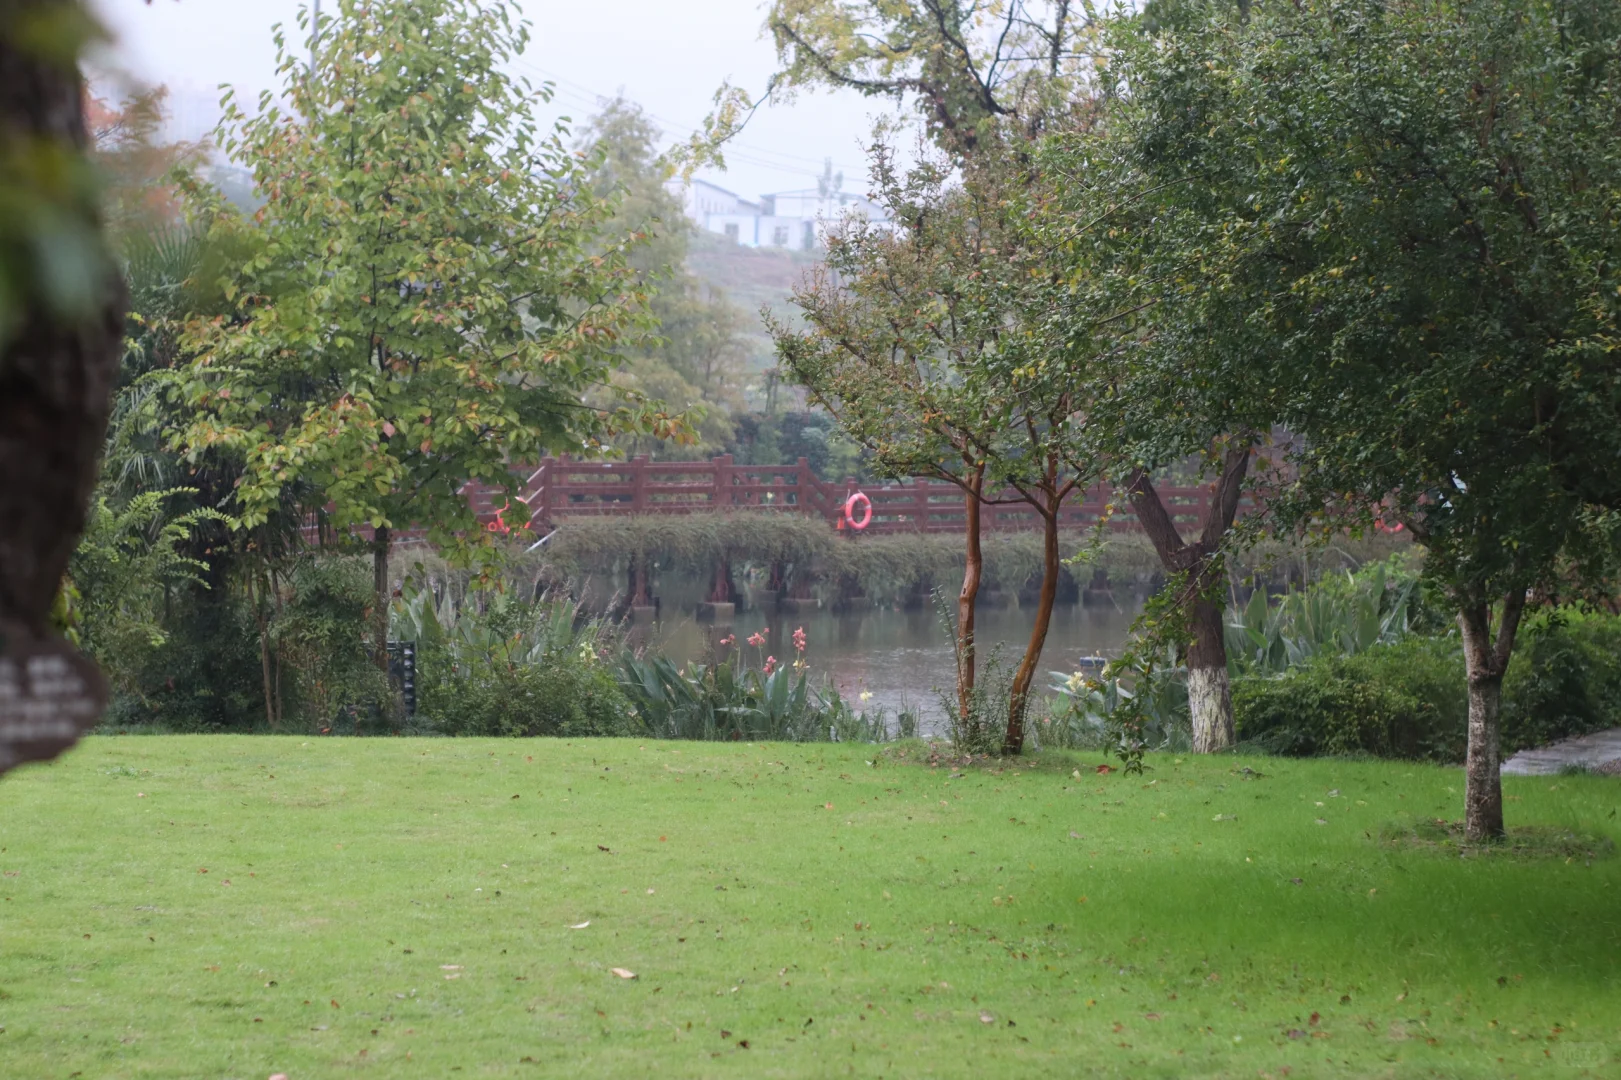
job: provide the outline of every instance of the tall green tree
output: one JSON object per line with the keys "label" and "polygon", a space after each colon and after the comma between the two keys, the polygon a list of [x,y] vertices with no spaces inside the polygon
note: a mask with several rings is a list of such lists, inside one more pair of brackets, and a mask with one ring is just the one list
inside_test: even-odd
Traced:
{"label": "tall green tree", "polygon": [[[1593,525],[1621,486],[1621,261],[1621,201],[1621,7],[1542,0],[1329,0],[1232,4],[1185,0],[1121,40],[1122,128],[1152,205],[1159,252],[1145,273],[1165,283],[1156,319],[1161,377],[1194,396],[1260,409],[1294,433],[1294,479],[1277,504],[1282,522],[1329,528],[1400,520],[1427,549],[1426,571],[1453,600],[1465,648],[1470,712],[1464,821],[1474,840],[1503,834],[1499,733],[1500,689],[1528,597],[1605,548]],[[1202,349],[1197,379],[1170,377],[1182,349]]]}
{"label": "tall green tree", "polygon": [[[975,606],[982,573],[981,536],[985,507],[1020,502],[1037,512],[1045,538],[1042,578],[1032,631],[1014,676],[999,748],[1005,754],[1021,752],[1030,693],[1045,643],[1062,570],[1059,537],[1060,512],[1066,499],[1101,479],[1099,459],[1082,450],[1086,413],[1074,367],[1058,369],[1047,333],[1050,294],[1044,252],[1027,242],[1023,223],[1042,181],[1019,170],[1012,159],[982,150],[959,171],[945,157],[902,171],[882,148],[875,154],[873,176],[878,198],[888,211],[888,223],[851,222],[829,234],[827,268],[795,293],[804,328],[772,327],[784,367],[886,473],[898,476],[928,476],[952,482],[964,492],[965,577],[958,601],[958,707],[966,725],[975,716]],[[1080,336],[1069,327],[1071,361],[1082,362]]]}
{"label": "tall green tree", "polygon": [[595,191],[592,160],[569,149],[567,127],[539,128],[530,108],[550,95],[506,74],[505,61],[522,51],[530,32],[505,3],[453,0],[378,3],[340,0],[324,18],[312,67],[278,27],[282,99],[265,94],[252,114],[230,104],[218,140],[232,158],[251,168],[262,206],[248,219],[213,198],[204,207],[212,240],[227,244],[250,232],[254,254],[225,275],[222,285],[233,306],[228,317],[193,320],[185,343],[192,357],[181,390],[196,416],[176,437],[191,455],[224,448],[243,462],[233,507],[245,528],[264,521],[293,485],[303,485],[334,529],[369,528],[375,569],[374,642],[377,662],[384,665],[390,591],[389,551],[397,530],[421,528],[431,541],[471,555],[488,549],[461,489],[475,479],[517,493],[513,468],[549,452],[596,447],[619,419],[668,431],[668,419],[585,404],[582,397],[605,383],[620,348],[646,325],[647,295],[628,259],[636,238],[603,236],[615,205]]}
{"label": "tall green tree", "polygon": [[580,132],[580,143],[597,163],[593,175],[599,196],[616,200],[617,211],[604,233],[609,236],[640,234],[646,238],[629,259],[650,293],[650,308],[658,333],[621,348],[615,382],[619,387],[700,413],[693,426],[695,439],[678,448],[645,435],[628,434],[615,441],[624,452],[716,454],[732,437],[731,413],[743,408],[744,351],[741,336],[745,314],[718,291],[707,286],[686,266],[694,228],[678,196],[666,186],[671,171],[660,154],[661,132],[640,106],[620,98],[607,103]]}

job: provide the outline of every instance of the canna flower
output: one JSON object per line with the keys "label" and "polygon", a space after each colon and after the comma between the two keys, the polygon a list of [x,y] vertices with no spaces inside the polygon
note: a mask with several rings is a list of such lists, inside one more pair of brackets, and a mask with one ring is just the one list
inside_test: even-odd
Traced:
{"label": "canna flower", "polygon": [[761,634],[756,633],[749,636],[747,640],[749,645],[757,648],[763,646],[765,639]]}
{"label": "canna flower", "polygon": [[719,640],[718,644],[723,647],[729,647],[735,644],[736,639],[734,633],[733,635],[729,635]]}
{"label": "canna flower", "polygon": [[774,656],[768,656],[765,661],[764,670],[764,674],[770,676],[774,671],[778,662]]}
{"label": "canna flower", "polygon": [[798,652],[803,653],[806,648],[807,638],[802,626],[794,631],[792,637],[794,646]]}
{"label": "canna flower", "polygon": [[874,695],[869,691],[864,690],[859,693],[858,698],[860,702],[864,705],[872,699]]}

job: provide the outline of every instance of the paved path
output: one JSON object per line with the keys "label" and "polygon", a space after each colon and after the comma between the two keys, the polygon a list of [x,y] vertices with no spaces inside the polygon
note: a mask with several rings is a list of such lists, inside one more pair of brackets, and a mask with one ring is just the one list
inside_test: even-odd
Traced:
{"label": "paved path", "polygon": [[1503,763],[1502,772],[1506,774],[1531,775],[1557,774],[1565,766],[1580,765],[1598,768],[1608,765],[1603,771],[1613,773],[1621,762],[1621,727],[1570,739],[1545,747],[1519,752]]}

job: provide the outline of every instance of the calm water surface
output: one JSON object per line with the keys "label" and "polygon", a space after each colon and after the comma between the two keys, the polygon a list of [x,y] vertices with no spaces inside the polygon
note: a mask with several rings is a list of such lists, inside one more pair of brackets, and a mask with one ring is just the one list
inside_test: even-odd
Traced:
{"label": "calm water surface", "polygon": [[[848,696],[867,691],[874,695],[868,707],[882,706],[893,716],[900,708],[909,707],[921,714],[926,731],[936,730],[943,719],[938,691],[954,692],[955,674],[949,635],[937,612],[877,609],[862,613],[835,614],[826,608],[792,615],[763,611],[751,603],[725,627],[695,618],[696,601],[664,593],[661,622],[638,630],[640,640],[678,663],[714,661],[718,639],[732,633],[743,644],[749,635],[765,631],[767,645],[759,651],[744,645],[745,659],[758,664],[765,654],[791,660],[795,654],[791,634],[802,626],[808,639],[807,655],[814,679],[827,673]],[[1051,681],[1048,671],[1074,671],[1082,656],[1114,656],[1122,647],[1140,605],[1132,598],[1123,597],[1119,606],[1060,605],[1055,609],[1036,685],[1044,691]],[[1028,640],[1034,615],[1016,607],[980,611],[978,638],[982,663],[998,641],[1005,664],[1016,665]]]}

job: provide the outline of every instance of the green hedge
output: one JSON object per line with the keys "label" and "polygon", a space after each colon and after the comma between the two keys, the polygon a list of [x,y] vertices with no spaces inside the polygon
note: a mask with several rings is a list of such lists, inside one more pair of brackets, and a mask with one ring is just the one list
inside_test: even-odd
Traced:
{"label": "green hedge", "polygon": [[1393,644],[1376,646],[1356,656],[1321,655],[1280,677],[1252,677],[1235,680],[1233,695],[1238,738],[1268,752],[1297,756],[1364,753],[1382,756],[1451,761],[1461,756],[1467,713],[1462,657],[1456,641],[1440,638],[1410,637]]}
{"label": "green hedge", "polygon": [[1506,751],[1541,745],[1571,736],[1621,726],[1621,617],[1563,609],[1539,614],[1526,626],[1504,684],[1503,739]]}
{"label": "green hedge", "polygon": [[417,725],[441,734],[461,736],[630,736],[637,728],[628,703],[606,666],[561,653],[550,653],[540,663],[455,665],[429,657],[419,669]]}
{"label": "green hedge", "polygon": [[[1239,740],[1261,750],[1285,755],[1358,754],[1449,762],[1462,761],[1467,743],[1467,695],[1461,647],[1455,636],[1414,636],[1352,656],[1322,655],[1280,677],[1243,677],[1234,682],[1234,708]],[[1504,754],[1621,724],[1621,618],[1563,610],[1539,615],[1524,628],[1504,685],[1502,746]]]}

